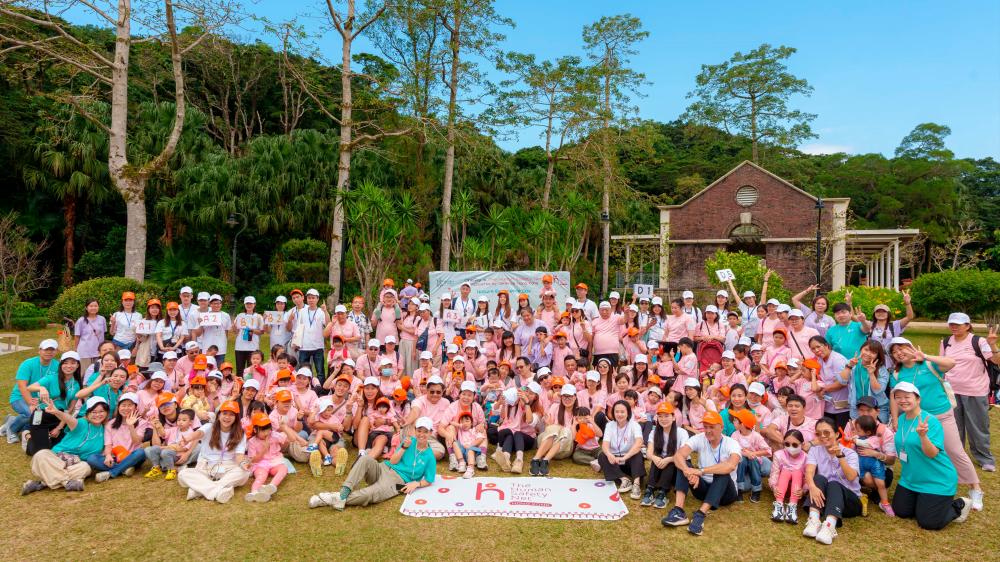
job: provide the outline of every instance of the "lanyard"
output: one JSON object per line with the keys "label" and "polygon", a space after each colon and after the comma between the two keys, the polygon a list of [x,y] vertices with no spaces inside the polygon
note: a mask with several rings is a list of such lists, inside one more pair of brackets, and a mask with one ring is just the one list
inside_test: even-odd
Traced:
{"label": "lanyard", "polygon": [[623,449],[622,447],[628,435],[626,432],[629,426],[627,421],[626,426],[623,428],[616,426],[616,430],[618,434],[616,440],[616,452],[619,454],[623,454],[628,451]]}
{"label": "lanyard", "polygon": [[[900,424],[899,432],[900,432],[902,439],[901,439],[904,452],[906,449],[906,442],[907,438],[913,430],[915,425],[917,425],[924,419],[920,416],[924,413],[922,411],[912,422],[904,417],[904,422],[910,422],[908,425],[902,424]],[[904,425],[905,425],[905,432],[904,429]]]}
{"label": "lanyard", "polygon": [[713,450],[710,444],[710,451],[716,462],[715,464],[721,464],[721,450],[723,443],[721,439],[719,446],[716,450]]}
{"label": "lanyard", "polygon": [[310,329],[318,313],[319,309],[319,308],[315,309],[315,312],[314,310],[312,314],[310,317],[309,310],[307,307],[306,311],[306,315],[309,323]]}
{"label": "lanyard", "polygon": [[121,311],[124,316],[129,329],[131,329],[131,327],[132,321],[131,323],[133,313],[129,312],[127,312]]}
{"label": "lanyard", "polygon": [[188,305],[186,309],[182,307],[178,307],[181,314],[183,323],[186,323],[191,309],[193,305]]}

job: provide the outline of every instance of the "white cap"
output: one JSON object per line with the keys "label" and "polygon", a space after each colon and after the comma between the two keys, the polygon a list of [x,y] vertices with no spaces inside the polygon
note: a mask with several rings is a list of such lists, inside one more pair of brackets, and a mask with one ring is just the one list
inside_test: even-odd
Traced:
{"label": "white cap", "polygon": [[433,375],[428,378],[426,383],[428,386],[433,384],[444,385],[443,381],[440,376],[436,375]]}
{"label": "white cap", "polygon": [[464,356],[459,354],[455,354],[457,355],[451,360],[454,362],[460,362],[464,364],[465,360]]}
{"label": "white cap", "polygon": [[684,292],[683,290],[682,297],[683,299],[694,298],[694,294],[693,292],[689,290],[685,290]]}
{"label": "white cap", "polygon": [[127,359],[131,359],[132,357],[131,351],[127,349],[120,349],[117,354],[118,358],[122,360]]}
{"label": "white cap", "polygon": [[256,301],[255,297],[251,296],[247,296],[243,299],[244,304],[256,304]]}
{"label": "white cap", "polygon": [[466,380],[468,381],[463,381],[460,387],[460,392],[469,391],[476,393],[476,384],[474,381],[470,381]]}
{"label": "white cap", "polygon": [[287,299],[284,295],[280,295],[275,298],[275,302],[287,303]]}
{"label": "white cap", "polygon": [[960,312],[956,312],[950,314],[947,321],[948,324],[971,324],[971,320],[968,314]]}
{"label": "white cap", "polygon": [[600,373],[595,370],[591,370],[587,371],[585,376],[586,380],[591,381],[600,382]]}
{"label": "white cap", "polygon": [[366,377],[363,381],[363,386],[367,386],[369,385],[376,386],[380,386],[380,383],[378,378],[373,376],[368,376],[370,377]]}
{"label": "white cap", "polygon": [[552,372],[550,368],[546,367],[541,367],[536,373],[536,377],[541,376],[546,376],[551,374]]}
{"label": "white cap", "polygon": [[378,339],[372,338],[373,339],[369,339],[367,343],[367,347],[380,347],[381,343]]}
{"label": "white cap", "polygon": [[459,349],[457,344],[453,343],[449,344],[446,349],[446,353],[450,353],[454,354],[458,353]]}
{"label": "white cap", "polygon": [[382,358],[379,364],[380,367],[385,366],[390,366],[394,363],[388,358],[383,357],[385,358]]}
{"label": "white cap", "polygon": [[651,300],[651,305],[655,306],[658,305],[662,306],[663,305],[663,301],[662,297],[658,296],[654,296]]}
{"label": "white cap", "polygon": [[397,336],[389,334],[391,335],[386,335],[385,338],[384,343],[387,344],[391,343],[396,345],[397,341],[396,337]]}
{"label": "white cap", "polygon": [[653,340],[652,340],[647,343],[647,348],[651,350],[658,349],[659,345],[657,341]]}
{"label": "white cap", "polygon": [[634,363],[643,363],[648,364],[648,359],[647,355],[643,354],[636,354],[634,359]]}
{"label": "white cap", "polygon": [[756,297],[755,293],[753,291],[747,290],[749,291],[745,291],[742,296],[744,298],[752,297]]}
{"label": "white cap", "polygon": [[118,400],[118,404],[121,404],[121,402],[127,400],[133,402],[133,404],[138,405],[139,403],[139,399],[138,395],[134,392],[127,392],[120,396]]}
{"label": "white cap", "polygon": [[648,296],[644,295],[638,299],[640,303],[643,302],[649,302],[650,300],[650,298]]}
{"label": "white cap", "polygon": [[537,382],[533,381],[529,381],[526,386],[528,390],[535,394],[541,394],[542,390],[541,386]]}
{"label": "white cap", "polygon": [[559,395],[566,396],[575,396],[577,392],[575,386],[571,384],[565,384],[562,388]]}
{"label": "white cap", "polygon": [[250,379],[245,382],[243,386],[244,389],[248,388],[252,388],[259,391],[260,389],[260,382],[256,379]]}
{"label": "white cap", "polygon": [[430,311],[431,309],[430,305],[426,302],[422,302],[418,307],[418,311]]}
{"label": "white cap", "polygon": [[167,374],[163,371],[157,371],[150,376],[150,380],[159,380],[166,381],[169,379],[168,378]]}
{"label": "white cap", "polygon": [[433,358],[433,354],[430,350],[427,350],[420,352],[419,359],[422,360],[432,360]]}
{"label": "white cap", "polygon": [[347,309],[346,306],[342,304],[339,304],[335,306],[334,312],[337,313],[347,313]]}
{"label": "white cap", "polygon": [[179,294],[182,295],[186,293],[190,294],[194,294],[192,288],[188,286],[185,286],[180,289]]}
{"label": "white cap", "polygon": [[307,377],[311,379],[313,375],[311,369],[307,366],[303,366],[296,370],[295,373],[296,376],[303,376]]}
{"label": "white cap", "polygon": [[714,313],[718,315],[719,314],[719,310],[717,306],[713,305],[709,305],[705,307],[704,312],[706,313],[710,312]]}
{"label": "white cap", "polygon": [[444,293],[443,291],[439,297],[439,300],[451,300],[452,296],[450,292],[446,291]]}
{"label": "white cap", "polygon": [[619,292],[617,291],[612,291],[609,295],[609,300],[613,298],[621,300],[621,296]]}
{"label": "white cap", "polygon": [[684,387],[700,388],[701,385],[697,378],[691,377],[686,378],[684,383]]}
{"label": "white cap", "polygon": [[356,368],[356,364],[354,360],[350,358],[348,358],[343,361],[342,365],[348,365],[354,368]]}
{"label": "white cap", "polygon": [[912,393],[920,397],[920,393],[917,387],[910,382],[906,381],[902,381],[897,383],[892,390],[893,395],[898,391],[902,391]]}
{"label": "white cap", "polygon": [[631,304],[628,306],[628,310],[635,312],[637,312],[639,311],[639,307],[635,304]]}
{"label": "white cap", "polygon": [[517,403],[518,397],[518,393],[516,388],[507,388],[503,393],[504,399],[508,405],[513,405]]}
{"label": "white cap", "polygon": [[469,339],[464,342],[464,348],[467,349],[476,349],[479,347],[478,346],[477,342],[473,339]]}
{"label": "white cap", "polygon": [[721,289],[717,291],[716,296],[719,297],[719,296],[728,298],[728,293],[725,289]]}
{"label": "white cap", "polygon": [[791,309],[789,312],[789,318],[795,317],[804,318],[804,314],[801,310],[796,308],[797,309]]}
{"label": "white cap", "polygon": [[612,308],[611,304],[607,301],[601,301],[599,305],[599,308]]}
{"label": "white cap", "polygon": [[762,351],[763,349],[763,347],[759,344],[753,344],[750,349],[751,352],[756,351]]}
{"label": "white cap", "polygon": [[108,407],[108,403],[106,399],[100,396],[92,396],[88,398],[85,404],[85,412],[89,411],[94,407],[99,404],[103,404]]}
{"label": "white cap", "polygon": [[197,341],[192,340],[185,343],[184,347],[186,351],[187,350],[197,349],[200,347]]}
{"label": "white cap", "polygon": [[203,291],[198,293],[196,301],[197,300],[199,301],[204,300],[209,300],[211,295],[207,292]]}
{"label": "white cap", "polygon": [[223,300],[220,294],[212,294],[209,300],[212,301],[221,301]]}
{"label": "white cap", "polygon": [[63,353],[60,358],[60,362],[64,361],[68,359],[73,359],[79,362],[80,358],[79,354],[75,351],[70,350]]}
{"label": "white cap", "polygon": [[314,288],[311,288],[307,290],[306,295],[309,296],[314,296],[318,297],[320,296],[319,291]]}
{"label": "white cap", "polygon": [[333,400],[328,396],[323,396],[317,400],[317,411],[322,412],[329,408],[333,406]]}
{"label": "white cap", "polygon": [[769,300],[765,303],[768,305],[773,305],[777,306],[781,304],[779,300],[774,298],[771,299],[767,299]]}
{"label": "white cap", "polygon": [[43,339],[39,344],[38,349],[58,349],[58,342],[54,339]]}
{"label": "white cap", "polygon": [[778,305],[777,310],[777,312],[782,313],[788,313],[791,311],[791,307],[787,304],[781,303],[783,304]]}
{"label": "white cap", "polygon": [[418,429],[422,428],[429,431],[433,431],[433,422],[431,418],[426,416],[421,416],[416,420],[415,424],[415,428]]}
{"label": "white cap", "polygon": [[207,359],[207,363],[213,366],[217,367],[218,365],[215,357],[213,356],[207,356],[206,359]]}
{"label": "white cap", "polygon": [[576,304],[576,300],[572,297],[567,297],[565,301],[565,304],[572,306],[572,305]]}
{"label": "white cap", "polygon": [[891,339],[889,345],[890,348],[895,345],[899,345],[903,344],[908,345],[912,345],[911,341],[906,338],[900,336],[896,336]]}
{"label": "white cap", "polygon": [[758,396],[763,396],[766,392],[765,386],[761,383],[755,381],[749,385],[748,389],[748,393],[754,393],[760,395]]}
{"label": "white cap", "polygon": [[753,341],[751,338],[744,336],[739,339],[738,344],[749,346],[753,345]]}
{"label": "white cap", "polygon": [[411,278],[407,278],[406,281],[406,283],[411,284],[413,283],[413,280]]}
{"label": "white cap", "polygon": [[210,379],[214,378],[220,380],[224,379],[222,375],[218,370],[210,372],[207,376],[207,378]]}
{"label": "white cap", "polygon": [[648,388],[648,392],[654,392],[660,395],[660,396],[664,395],[662,390],[659,386],[655,385],[652,385]]}
{"label": "white cap", "polygon": [[479,296],[477,299],[477,303],[489,303],[489,298],[485,296]]}
{"label": "white cap", "polygon": [[471,290],[472,286],[471,283],[467,281],[466,281],[462,283],[461,283],[460,287],[463,286],[468,286]]}
{"label": "white cap", "polygon": [[721,358],[735,360],[735,355],[733,351],[731,350],[726,350],[721,354]]}

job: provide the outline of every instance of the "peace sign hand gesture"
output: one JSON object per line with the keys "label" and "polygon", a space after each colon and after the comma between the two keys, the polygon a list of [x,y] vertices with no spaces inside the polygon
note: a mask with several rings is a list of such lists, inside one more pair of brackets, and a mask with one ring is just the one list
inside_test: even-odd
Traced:
{"label": "peace sign hand gesture", "polygon": [[904,302],[907,306],[911,304],[911,296],[909,292],[909,290],[903,290],[902,293]]}
{"label": "peace sign hand gesture", "polygon": [[859,358],[860,357],[856,354],[855,356],[848,361],[847,366],[851,368],[855,367],[857,365]]}
{"label": "peace sign hand gesture", "polygon": [[991,349],[995,347],[997,343],[998,339],[998,326],[990,324],[992,325],[988,325],[988,334],[986,338],[989,345]]}
{"label": "peace sign hand gesture", "polygon": [[927,435],[929,427],[926,419],[921,419],[921,420],[916,427],[915,430],[921,437],[925,437]]}
{"label": "peace sign hand gesture", "polygon": [[921,348],[917,346],[910,352],[914,360],[918,362],[923,362],[926,357],[924,353]]}

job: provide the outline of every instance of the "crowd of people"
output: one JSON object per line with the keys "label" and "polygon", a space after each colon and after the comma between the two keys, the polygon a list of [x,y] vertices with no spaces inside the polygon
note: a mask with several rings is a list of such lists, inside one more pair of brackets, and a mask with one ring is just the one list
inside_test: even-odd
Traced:
{"label": "crowd of people", "polygon": [[[625,299],[615,291],[596,304],[583,282],[560,304],[550,274],[541,279],[539,294],[473,296],[471,283],[439,295],[439,306],[410,279],[399,289],[387,278],[371,311],[360,296],[329,311],[314,288],[277,297],[265,319],[251,295],[234,318],[222,309],[223,297],[182,287],[178,301],[149,300],[141,313],[133,293],[124,293],[107,320],[97,299],[88,302],[74,328],[74,349],[59,351],[59,341],[47,339],[18,369],[10,397],[12,411],[0,431],[30,454],[33,479],[23,483],[23,495],[48,488],[80,491],[91,474],[98,483],[144,471],[145,479],[177,480],[191,498],[227,503],[248,481],[247,502],[269,502],[296,463],[305,463],[316,477],[328,469],[347,476],[341,489],[312,496],[309,507],[368,505],[432,484],[439,459],[466,479],[489,469],[535,476],[555,475],[552,460],[565,459],[591,468],[641,506],[668,509],[661,523],[701,535],[709,512],[738,501],[762,502],[765,486],[773,496],[772,520],[795,525],[805,518],[803,535],[830,545],[843,519],[868,514],[870,500],[888,517],[914,518],[923,529],[940,529],[984,508],[976,462],[984,472],[995,472],[989,435],[990,369],[1000,364],[996,329],[973,335],[971,318],[957,311],[948,318],[950,333],[932,356],[904,337],[914,311],[905,292],[906,317],[894,319],[889,306],[877,305],[870,320],[850,301],[833,303],[813,285],[784,303],[767,298],[768,273],[760,294],[728,284],[707,306],[698,306],[691,291],[667,303],[659,296]],[[684,508],[688,494],[700,501],[691,513]],[[267,333],[271,347],[265,357],[260,338]]]}

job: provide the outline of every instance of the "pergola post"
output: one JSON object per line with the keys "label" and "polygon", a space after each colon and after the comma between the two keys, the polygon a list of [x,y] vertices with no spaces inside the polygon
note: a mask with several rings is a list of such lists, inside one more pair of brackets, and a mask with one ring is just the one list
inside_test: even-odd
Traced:
{"label": "pergola post", "polygon": [[894,290],[899,291],[900,287],[899,276],[899,264],[900,260],[899,251],[899,241],[898,239],[893,242],[894,270],[895,274]]}

